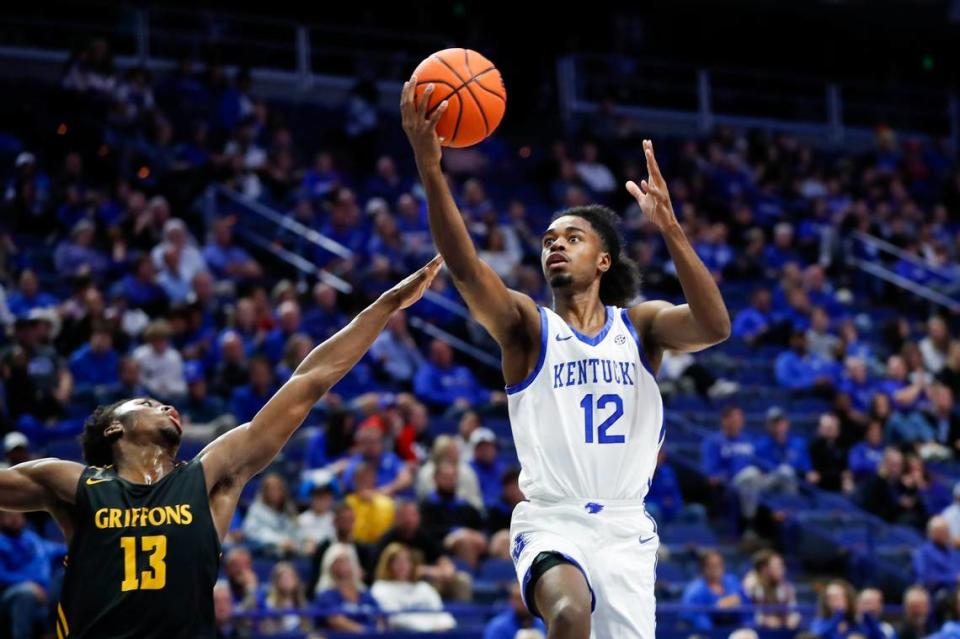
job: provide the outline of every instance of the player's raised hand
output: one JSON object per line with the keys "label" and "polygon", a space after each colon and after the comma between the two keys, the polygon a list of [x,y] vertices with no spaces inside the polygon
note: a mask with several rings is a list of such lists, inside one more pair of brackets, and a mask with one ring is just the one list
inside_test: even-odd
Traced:
{"label": "player's raised hand", "polygon": [[447,100],[443,101],[431,113],[427,114],[427,107],[431,96],[435,88],[435,84],[429,84],[424,91],[418,103],[416,96],[417,79],[415,74],[408,81],[404,83],[401,95],[401,111],[403,128],[414,151],[418,163],[439,163],[441,156],[441,140],[436,131],[437,124],[447,107]]}
{"label": "player's raised hand", "polygon": [[637,201],[643,213],[662,231],[677,223],[666,182],[661,173],[654,154],[652,141],[644,140],[643,145],[648,171],[648,180],[642,180],[638,186],[633,180],[626,183],[627,190]]}
{"label": "player's raised hand", "polygon": [[398,310],[411,306],[419,300],[430,285],[442,266],[443,258],[439,254],[417,271],[407,277],[384,294],[385,298],[395,304]]}

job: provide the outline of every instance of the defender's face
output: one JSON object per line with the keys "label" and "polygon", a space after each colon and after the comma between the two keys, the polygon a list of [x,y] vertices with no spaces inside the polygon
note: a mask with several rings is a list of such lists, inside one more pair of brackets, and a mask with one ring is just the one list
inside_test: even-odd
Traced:
{"label": "defender's face", "polygon": [[552,288],[566,287],[575,283],[588,285],[610,268],[610,256],[603,248],[602,241],[590,223],[583,218],[571,215],[557,218],[544,233],[542,240],[541,263],[544,274]]}
{"label": "defender's face", "polygon": [[124,425],[125,432],[129,434],[145,435],[149,439],[151,435],[159,435],[171,443],[179,444],[183,431],[180,414],[173,406],[162,404],[153,398],[136,398],[123,403],[115,410],[114,414]]}

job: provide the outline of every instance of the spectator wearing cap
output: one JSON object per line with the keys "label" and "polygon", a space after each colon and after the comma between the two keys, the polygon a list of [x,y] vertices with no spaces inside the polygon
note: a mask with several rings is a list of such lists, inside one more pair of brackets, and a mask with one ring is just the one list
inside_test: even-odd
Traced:
{"label": "spectator wearing cap", "polygon": [[438,339],[430,343],[430,359],[420,367],[414,379],[414,388],[416,396],[436,410],[463,410],[473,407],[479,407],[495,403],[503,403],[505,397],[502,392],[492,392],[483,388],[473,374],[467,367],[455,364],[451,347],[445,342]]}
{"label": "spectator wearing cap", "polygon": [[99,323],[94,325],[89,341],[70,356],[69,367],[74,379],[75,398],[94,402],[108,388],[119,383],[119,366],[120,356],[113,347],[113,337],[109,325]]}
{"label": "spectator wearing cap", "polygon": [[394,453],[384,449],[384,434],[378,426],[371,424],[358,429],[355,436],[356,453],[350,457],[343,473],[343,490],[354,491],[353,475],[362,463],[370,464],[376,471],[375,485],[378,491],[389,496],[402,492],[411,486],[413,478],[409,467]]}
{"label": "spectator wearing cap", "polygon": [[208,384],[203,366],[199,361],[191,360],[184,364],[184,376],[187,387],[187,397],[177,406],[185,424],[189,424],[189,428],[185,428],[184,437],[191,440],[207,442],[230,429],[237,423],[223,399],[208,392]]}
{"label": "spectator wearing cap", "polygon": [[5,386],[7,407],[11,416],[15,418],[28,414],[41,420],[45,420],[59,416],[71,396],[73,383],[72,377],[55,350],[43,341],[41,321],[35,314],[42,309],[34,309],[29,317],[17,317],[14,326],[13,343],[0,354],[0,372]]}
{"label": "spectator wearing cap", "polygon": [[29,449],[29,439],[22,433],[14,431],[6,434],[3,440],[4,459],[0,464],[0,468],[8,468],[33,459]]}
{"label": "spectator wearing cap", "polygon": [[61,242],[57,247],[54,254],[54,265],[61,276],[68,276],[89,275],[99,279],[107,269],[107,258],[94,247],[95,224],[87,219],[82,219],[73,226],[69,238]]}
{"label": "spectator wearing cap", "polygon": [[767,434],[759,438],[756,445],[755,453],[763,468],[768,471],[777,471],[794,476],[801,480],[805,478],[810,479],[810,473],[812,469],[807,443],[803,437],[790,434],[791,422],[783,409],[777,406],[772,406],[766,413],[766,422]]}
{"label": "spectator wearing cap", "polygon": [[473,458],[469,463],[475,473],[480,489],[485,509],[497,503],[500,499],[502,474],[506,471],[506,464],[497,458],[498,448],[497,436],[489,429],[482,427],[474,431],[469,439],[474,452]]}
{"label": "spectator wearing cap", "polygon": [[392,386],[398,390],[407,390],[412,388],[414,376],[425,361],[423,356],[409,331],[405,314],[401,311],[393,315],[388,322],[385,330],[376,339],[370,350],[371,355],[387,376]]}
{"label": "spectator wearing cap", "polygon": [[927,541],[913,552],[914,578],[931,593],[955,588],[960,580],[960,551],[953,547],[951,540],[949,523],[942,516],[933,516],[927,524]]}
{"label": "spectator wearing cap", "polygon": [[10,313],[15,317],[28,315],[31,310],[38,308],[46,308],[58,305],[58,300],[53,296],[40,290],[38,278],[32,269],[24,269],[19,276],[17,290],[9,295],[8,305]]}
{"label": "spectator wearing cap", "polygon": [[186,393],[186,384],[182,357],[178,351],[171,346],[172,328],[167,320],[156,320],[149,325],[143,334],[145,343],[135,349],[132,356],[139,366],[141,383],[151,395],[160,399],[172,401],[181,399]]}
{"label": "spectator wearing cap", "polygon": [[242,424],[250,421],[275,392],[274,374],[270,362],[261,355],[250,359],[249,368],[249,383],[234,390],[230,400],[230,412],[238,423]]}

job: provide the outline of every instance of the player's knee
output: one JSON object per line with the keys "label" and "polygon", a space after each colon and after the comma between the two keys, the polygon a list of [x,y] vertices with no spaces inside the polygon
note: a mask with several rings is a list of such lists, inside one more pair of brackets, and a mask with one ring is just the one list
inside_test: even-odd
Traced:
{"label": "player's knee", "polygon": [[589,601],[577,596],[562,596],[550,606],[545,616],[545,621],[548,626],[555,624],[560,627],[578,631],[586,631],[585,638],[589,632],[589,625],[591,610]]}

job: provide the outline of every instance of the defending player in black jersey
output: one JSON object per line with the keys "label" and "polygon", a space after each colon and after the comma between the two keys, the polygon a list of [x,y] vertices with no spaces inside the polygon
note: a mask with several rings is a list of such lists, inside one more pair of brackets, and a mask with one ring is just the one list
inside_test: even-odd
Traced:
{"label": "defending player in black jersey", "polygon": [[62,528],[69,545],[65,582],[57,613],[57,638],[85,639],[158,638],[209,639],[215,635],[212,591],[217,575],[221,544],[245,483],[272,461],[318,400],[361,358],[394,312],[417,302],[441,266],[438,257],[384,294],[333,337],[315,348],[251,421],[217,438],[188,463],[176,460],[182,429],[177,409],[148,398],[133,398],[97,409],[87,421],[83,436],[84,458],[88,465],[57,459],[40,459],[0,471],[0,509],[23,511],[48,510]]}

